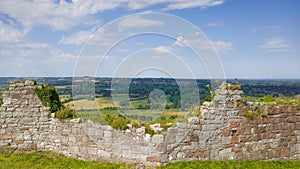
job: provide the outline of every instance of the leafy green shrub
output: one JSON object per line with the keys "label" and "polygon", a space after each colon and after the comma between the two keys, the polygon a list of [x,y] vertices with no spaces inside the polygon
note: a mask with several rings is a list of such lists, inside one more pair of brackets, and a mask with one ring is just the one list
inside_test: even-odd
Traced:
{"label": "leafy green shrub", "polygon": [[59,110],[63,106],[59,99],[59,96],[54,86],[49,86],[46,84],[37,84],[35,88],[35,92],[41,101],[43,105],[50,108],[50,112],[53,113]]}
{"label": "leafy green shrub", "polygon": [[128,128],[127,124],[131,123],[130,122],[130,120],[129,120],[124,117],[120,115],[113,116],[108,114],[106,116],[105,114],[105,119],[108,124],[115,129],[117,129],[124,130]]}
{"label": "leafy green shrub", "polygon": [[162,127],[165,131],[169,128],[173,126],[173,123],[169,123],[165,124],[161,124],[161,129]]}
{"label": "leafy green shrub", "polygon": [[237,107],[240,108],[244,107],[245,105],[242,101],[238,100],[237,103]]}
{"label": "leafy green shrub", "polygon": [[253,110],[249,109],[247,112],[247,117],[251,118],[255,116],[255,114]]}
{"label": "leafy green shrub", "polygon": [[0,105],[4,104],[3,103],[3,99],[1,93],[0,95]]}
{"label": "leafy green shrub", "polygon": [[152,135],[151,136],[155,134],[154,129],[153,131],[150,127],[150,124],[146,123],[147,124],[144,124],[145,129],[145,133]]}
{"label": "leafy green shrub", "polygon": [[77,117],[75,111],[70,109],[70,108],[64,106],[58,110],[55,114],[55,117],[61,119],[68,119],[68,118],[70,119],[75,118]]}
{"label": "leafy green shrub", "polygon": [[259,107],[255,110],[251,110],[250,108],[247,112],[247,117],[252,118],[255,116],[259,116],[266,117],[266,115],[263,111],[262,108]]}
{"label": "leafy green shrub", "polygon": [[259,97],[247,96],[243,96],[242,99],[243,101],[250,102],[257,102],[257,101]]}
{"label": "leafy green shrub", "polygon": [[256,115],[259,116],[265,117],[266,115],[263,111],[261,107],[258,107],[256,110]]}
{"label": "leafy green shrub", "polygon": [[295,98],[291,97],[275,97],[271,95],[267,95],[263,97],[253,97],[249,96],[243,97],[244,102],[245,101],[258,102],[264,102],[269,106],[280,105],[284,105],[295,106],[297,109],[298,111],[300,108],[300,99]]}
{"label": "leafy green shrub", "polygon": [[267,95],[261,98],[258,98],[257,101],[260,102],[274,102],[275,101],[275,97],[274,99],[273,95]]}
{"label": "leafy green shrub", "polygon": [[140,128],[140,124],[137,122],[133,120],[131,120],[131,123],[134,128]]}
{"label": "leafy green shrub", "polygon": [[201,99],[200,105],[201,105],[205,102],[211,102],[213,98],[212,97],[211,95],[207,95],[202,101]]}

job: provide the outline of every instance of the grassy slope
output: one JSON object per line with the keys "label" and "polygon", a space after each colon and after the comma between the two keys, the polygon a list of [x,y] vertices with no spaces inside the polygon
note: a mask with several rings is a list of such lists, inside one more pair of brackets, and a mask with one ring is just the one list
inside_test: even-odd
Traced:
{"label": "grassy slope", "polygon": [[101,163],[97,162],[88,162],[71,158],[55,153],[51,152],[38,152],[30,154],[19,153],[13,154],[12,154],[8,151],[4,150],[0,150],[0,168],[7,169],[20,169],[24,168],[29,169],[53,169],[82,168],[86,169],[103,168],[136,168],[133,166],[131,166],[123,164]]}
{"label": "grassy slope", "polygon": [[261,161],[196,161],[192,162],[180,162],[172,164],[167,165],[169,166],[162,167],[160,168],[175,169],[180,169],[184,168],[193,169],[290,169],[294,168],[295,169],[299,169],[300,167],[300,161],[284,161],[286,162],[274,161],[269,162]]}
{"label": "grassy slope", "polygon": [[[4,149],[0,149],[0,168],[11,169],[19,168],[42,169],[68,169],[66,168],[76,169],[85,168],[83,169],[105,168],[109,169],[128,168],[135,168],[135,165],[116,164],[108,163],[92,162],[88,162],[67,157],[56,153],[50,152],[39,152],[28,154],[28,152],[18,153],[11,154],[11,150]],[[159,168],[163,168],[178,169],[187,168],[202,169],[200,168],[209,169],[224,169],[228,168],[233,169],[260,169],[258,168],[267,169],[280,169],[295,168],[295,169],[300,167],[300,161],[288,161],[282,162],[276,161],[272,162],[254,161],[196,161],[192,162],[180,162],[167,165]]]}

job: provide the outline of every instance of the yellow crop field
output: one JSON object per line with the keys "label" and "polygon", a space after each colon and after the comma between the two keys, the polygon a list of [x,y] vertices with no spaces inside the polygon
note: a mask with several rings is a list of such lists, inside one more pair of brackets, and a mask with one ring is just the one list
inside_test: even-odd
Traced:
{"label": "yellow crop field", "polygon": [[163,112],[163,114],[170,115],[179,115],[184,116],[189,114],[189,112],[183,111],[181,112],[178,110],[179,111],[175,110],[167,110]]}
{"label": "yellow crop field", "polygon": [[59,98],[61,102],[63,102],[71,97],[69,96],[71,95],[59,95]]}
{"label": "yellow crop field", "polygon": [[87,99],[73,101],[66,103],[65,106],[69,107],[74,109],[74,105],[76,105],[76,109],[101,109],[109,107],[114,107],[115,105],[113,103],[112,99],[108,98],[97,98],[94,100],[85,100]]}

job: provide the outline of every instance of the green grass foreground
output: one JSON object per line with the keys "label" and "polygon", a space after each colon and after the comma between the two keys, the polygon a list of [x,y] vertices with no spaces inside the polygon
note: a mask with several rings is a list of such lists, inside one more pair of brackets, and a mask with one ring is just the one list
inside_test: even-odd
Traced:
{"label": "green grass foreground", "polygon": [[166,166],[160,168],[175,169],[225,169],[299,169],[300,167],[300,161],[267,161],[217,161],[194,161],[192,162],[179,162],[167,165],[168,166]]}
{"label": "green grass foreground", "polygon": [[[90,162],[79,160],[62,155],[57,153],[51,152],[38,152],[32,153],[24,151],[25,152],[18,152],[12,154],[12,150],[8,149],[0,149],[0,169],[24,169],[87,169],[119,169],[136,168],[136,165],[127,165],[122,163],[118,164],[94,162]],[[170,164],[166,166],[157,167],[163,169],[165,168],[170,169],[220,169],[289,169],[293,168],[298,169],[300,168],[300,161],[283,161],[285,162],[275,161],[268,162],[262,161],[195,161],[193,162],[179,162]]]}
{"label": "green grass foreground", "polygon": [[100,168],[107,169],[119,169],[119,168],[123,169],[132,168],[134,169],[136,167],[133,165],[128,165],[120,163],[121,164],[106,163],[94,162],[90,162],[79,160],[62,155],[57,153],[51,152],[34,152],[36,153],[20,152],[11,154],[11,150],[6,150],[0,149],[0,169],[96,169]]}

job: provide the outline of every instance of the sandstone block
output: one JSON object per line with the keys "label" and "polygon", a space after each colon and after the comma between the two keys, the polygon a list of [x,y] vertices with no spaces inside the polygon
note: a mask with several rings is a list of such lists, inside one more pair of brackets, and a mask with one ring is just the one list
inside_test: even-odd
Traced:
{"label": "sandstone block", "polygon": [[150,156],[146,158],[146,161],[151,162],[161,162],[160,156]]}
{"label": "sandstone block", "polygon": [[221,156],[225,156],[226,155],[232,151],[232,148],[226,148],[228,149],[224,149],[219,152],[220,157]]}
{"label": "sandstone block", "polygon": [[199,124],[200,122],[199,118],[197,117],[192,117],[188,118],[188,123],[191,124]]}
{"label": "sandstone block", "polygon": [[160,144],[163,143],[164,140],[164,136],[161,134],[156,134],[152,136],[152,143],[156,144]]}
{"label": "sandstone block", "polygon": [[222,137],[222,143],[225,144],[230,144],[231,142],[231,137]]}
{"label": "sandstone block", "polygon": [[34,80],[26,80],[24,84],[26,85],[24,86],[33,86],[34,84]]}

